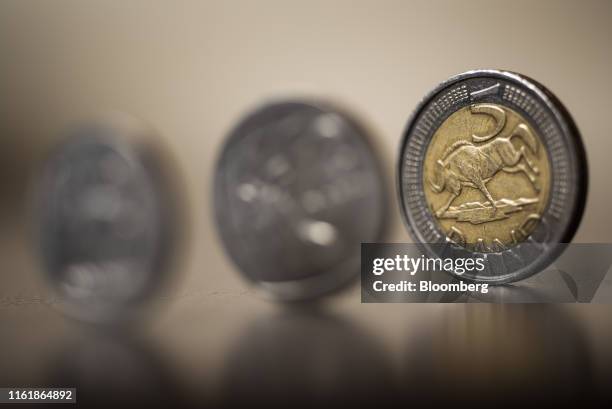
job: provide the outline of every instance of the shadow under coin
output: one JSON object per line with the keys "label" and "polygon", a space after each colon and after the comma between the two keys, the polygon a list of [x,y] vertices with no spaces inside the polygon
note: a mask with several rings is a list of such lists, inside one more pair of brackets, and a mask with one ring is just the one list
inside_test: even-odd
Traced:
{"label": "shadow under coin", "polygon": [[226,363],[220,394],[222,406],[230,407],[240,404],[295,407],[320,405],[324,407],[349,403],[379,403],[395,395],[394,377],[383,350],[368,334],[349,323],[318,309],[303,306],[259,318],[244,330],[233,348]]}
{"label": "shadow under coin", "polygon": [[485,404],[533,401],[540,399],[548,401],[565,401],[575,399],[592,399],[595,395],[593,362],[582,328],[574,319],[561,308],[547,305],[485,305],[464,304],[451,306],[444,313],[440,321],[436,322],[412,346],[403,373],[401,385],[405,385],[405,398],[412,402]]}
{"label": "shadow under coin", "polygon": [[576,283],[571,276],[562,271],[554,269],[547,269],[537,275],[516,283],[493,286],[489,286],[486,293],[473,292],[464,294],[459,300],[462,302],[478,302],[502,304],[503,303],[573,303],[577,302],[577,287]]}

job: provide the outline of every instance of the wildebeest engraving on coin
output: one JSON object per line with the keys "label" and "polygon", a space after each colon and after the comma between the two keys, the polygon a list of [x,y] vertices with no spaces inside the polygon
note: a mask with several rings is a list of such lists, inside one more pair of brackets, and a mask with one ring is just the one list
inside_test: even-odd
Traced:
{"label": "wildebeest engraving on coin", "polygon": [[496,283],[504,283],[519,280],[545,268],[571,239],[580,220],[585,201],[587,177],[585,153],[578,132],[569,114],[551,93],[535,81],[514,73],[490,70],[480,70],[462,74],[443,83],[423,101],[408,124],[400,152],[398,187],[404,219],[413,237],[432,254],[458,257],[475,256],[488,258],[488,269],[479,273],[465,273],[463,278]]}
{"label": "wildebeest engraving on coin", "polygon": [[[546,206],[550,187],[550,165],[539,136],[519,114],[508,108],[494,104],[475,103],[460,109],[445,120],[434,134],[425,156],[424,167],[424,188],[427,200],[441,228],[449,235],[453,235],[464,245],[473,247],[479,244],[487,251],[524,240],[520,235],[531,233]],[[523,232],[518,233],[522,225]]]}
{"label": "wildebeest engraving on coin", "polygon": [[38,243],[41,251],[43,267],[52,287],[60,297],[65,311],[76,318],[98,322],[122,321],[140,310],[160,287],[172,244],[174,228],[171,224],[171,207],[162,176],[164,171],[146,137],[148,129],[140,127],[138,120],[118,115],[115,122],[95,121],[77,128],[48,157],[36,190],[35,201],[35,220]]}
{"label": "wildebeest engraving on coin", "polygon": [[236,126],[225,143],[216,167],[214,195],[216,221],[222,241],[228,254],[245,276],[275,298],[287,300],[309,298],[339,287],[359,273],[360,243],[378,240],[383,228],[386,209],[385,189],[378,163],[364,130],[345,114],[324,104],[288,101],[267,105],[251,113]]}

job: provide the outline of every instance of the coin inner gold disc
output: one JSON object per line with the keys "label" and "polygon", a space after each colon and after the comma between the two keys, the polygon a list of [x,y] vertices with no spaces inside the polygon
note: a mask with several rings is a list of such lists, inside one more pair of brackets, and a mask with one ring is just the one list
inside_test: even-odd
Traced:
{"label": "coin inner gold disc", "polygon": [[549,157],[546,148],[537,132],[519,113],[502,105],[487,103],[479,103],[462,108],[450,115],[435,132],[427,149],[424,162],[423,183],[426,200],[435,219],[448,238],[469,249],[487,252],[499,251],[526,240],[537,226],[548,201],[551,181]]}

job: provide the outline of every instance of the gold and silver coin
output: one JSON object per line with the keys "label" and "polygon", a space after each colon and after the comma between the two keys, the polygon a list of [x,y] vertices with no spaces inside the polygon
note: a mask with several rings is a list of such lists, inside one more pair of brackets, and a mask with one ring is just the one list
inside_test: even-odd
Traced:
{"label": "gold and silver coin", "polygon": [[515,73],[492,70],[478,70],[460,74],[441,84],[424,99],[410,119],[404,135],[400,151],[398,185],[402,213],[409,231],[415,240],[422,244],[428,254],[447,257],[482,257],[488,260],[484,271],[464,274],[461,278],[494,283],[507,283],[525,278],[548,266],[572,238],[580,221],[585,202],[587,186],[586,158],[580,136],[572,118],[556,97],[536,81]]}

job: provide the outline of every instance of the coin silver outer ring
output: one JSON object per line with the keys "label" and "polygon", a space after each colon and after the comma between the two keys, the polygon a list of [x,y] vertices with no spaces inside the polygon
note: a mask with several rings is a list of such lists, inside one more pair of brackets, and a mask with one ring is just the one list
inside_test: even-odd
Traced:
{"label": "coin silver outer ring", "polygon": [[287,302],[305,301],[319,297],[342,288],[358,276],[360,269],[360,251],[355,252],[354,256],[347,259],[337,265],[310,277],[295,280],[281,281],[267,281],[257,280],[249,274],[249,268],[241,260],[242,258],[230,244],[235,238],[236,232],[231,231],[223,224],[227,217],[222,210],[224,205],[223,200],[226,193],[226,187],[221,183],[223,172],[222,163],[226,155],[226,151],[232,146],[239,143],[246,136],[237,131],[249,120],[258,113],[282,105],[291,105],[309,107],[324,113],[333,113],[340,116],[345,123],[352,128],[354,132],[361,136],[361,142],[371,155],[372,162],[377,165],[372,171],[380,182],[381,189],[380,204],[381,214],[377,215],[381,221],[377,231],[372,234],[371,242],[377,242],[385,233],[388,221],[385,212],[388,208],[387,189],[376,150],[366,129],[355,116],[341,108],[333,102],[313,100],[272,99],[248,111],[230,131],[221,149],[216,161],[215,166],[213,185],[213,217],[222,246],[226,254],[240,273],[258,292],[261,297],[276,301]]}
{"label": "coin silver outer ring", "polygon": [[[482,69],[465,72],[452,77],[439,85],[423,98],[409,119],[401,140],[397,164],[396,187],[402,219],[409,233],[427,256],[440,257],[439,248],[449,249],[447,237],[439,228],[426,202],[422,185],[423,159],[432,136],[437,126],[426,136],[420,156],[412,161],[419,164],[416,174],[419,189],[413,193],[418,197],[412,202],[417,204],[421,212],[420,229],[407,201],[403,177],[406,157],[406,150],[415,137],[413,133],[418,121],[430,106],[431,102],[454,86],[466,80],[482,78],[498,79],[517,86],[540,105],[557,130],[552,137],[565,148],[567,172],[564,186],[567,203],[560,203],[566,209],[554,223],[547,223],[551,213],[551,204],[555,199],[553,190],[559,176],[554,174],[557,163],[551,160],[551,174],[553,178],[549,202],[543,213],[542,221],[523,244],[512,247],[510,251],[519,251],[526,248],[532,250],[538,246],[544,246],[538,256],[529,261],[521,268],[500,275],[495,273],[482,276],[466,273],[462,275],[450,274],[459,278],[474,281],[485,282],[496,285],[518,281],[529,277],[546,268],[563,252],[565,245],[571,241],[579,225],[586,202],[588,179],[586,153],[578,130],[569,113],[557,98],[542,85],[526,76],[508,71]],[[469,252],[472,257],[482,257],[491,261],[499,257],[504,257],[508,250],[502,252],[492,253]],[[533,237],[546,228],[549,238],[541,243]],[[462,106],[457,106],[443,117],[442,121]],[[541,135],[544,143],[549,146],[547,135]],[[527,113],[525,117],[534,122]],[[550,156],[550,146],[546,151]]]}

